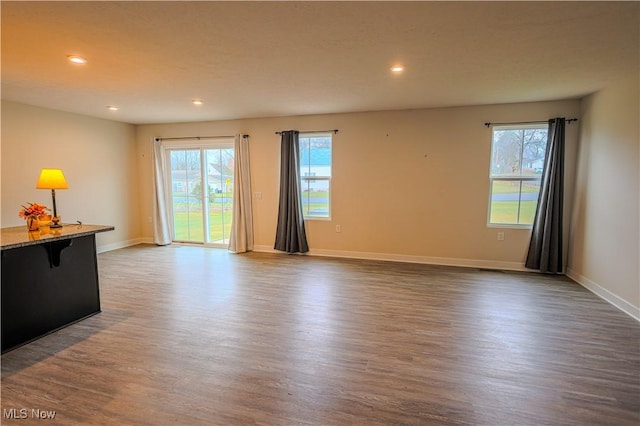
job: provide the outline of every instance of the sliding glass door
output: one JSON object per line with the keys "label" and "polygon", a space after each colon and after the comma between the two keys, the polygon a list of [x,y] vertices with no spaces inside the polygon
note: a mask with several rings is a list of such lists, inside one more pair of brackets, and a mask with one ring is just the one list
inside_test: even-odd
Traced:
{"label": "sliding glass door", "polygon": [[201,243],[209,245],[228,246],[231,226],[234,155],[233,142],[199,141],[196,146],[183,143],[179,146],[166,147],[166,157],[170,173],[168,182],[170,205],[169,215],[172,222],[173,240],[179,242]]}

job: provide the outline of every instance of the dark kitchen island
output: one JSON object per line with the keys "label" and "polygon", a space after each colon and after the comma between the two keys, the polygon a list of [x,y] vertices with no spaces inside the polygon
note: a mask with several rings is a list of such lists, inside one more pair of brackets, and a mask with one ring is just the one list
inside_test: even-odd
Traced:
{"label": "dark kitchen island", "polygon": [[100,312],[100,304],[95,235],[97,233],[114,230],[114,226],[68,224],[56,229],[44,227],[34,232],[28,232],[25,226],[0,229],[1,259],[1,319],[2,323],[1,347],[2,353],[30,342],[38,338]]}

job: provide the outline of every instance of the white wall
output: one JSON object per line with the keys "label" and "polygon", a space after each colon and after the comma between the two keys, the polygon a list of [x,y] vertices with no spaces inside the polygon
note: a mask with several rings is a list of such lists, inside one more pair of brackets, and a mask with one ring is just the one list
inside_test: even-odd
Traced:
{"label": "white wall", "polygon": [[[138,126],[137,133],[141,197],[145,238],[152,238],[152,226],[148,221],[152,205],[152,137],[212,136],[250,133],[251,173],[253,192],[262,192],[262,199],[253,202],[256,244],[259,249],[272,250],[276,227],[279,179],[279,137],[274,132],[285,129],[311,130],[340,129],[333,142],[332,221],[307,221],[307,234],[312,253],[518,269],[522,269],[530,234],[530,230],[504,229],[505,241],[497,241],[498,228],[487,228],[488,180],[491,130],[483,125],[486,121],[501,122],[544,120],[557,116],[578,117],[580,110],[579,100],[488,106],[252,119],[214,122],[149,125]],[[570,211],[579,122],[567,128],[567,211]],[[336,234],[334,226],[339,224],[342,231]]]}
{"label": "white wall", "polygon": [[1,227],[24,226],[24,220],[17,216],[22,204],[37,202],[52,207],[51,191],[34,189],[41,169],[46,167],[62,169],[69,184],[69,189],[56,191],[57,208],[63,222],[72,223],[78,220],[88,224],[112,225],[116,227],[115,231],[97,234],[97,245],[99,250],[117,247],[137,241],[140,236],[135,130],[132,125],[31,106],[2,100],[1,121]]}
{"label": "white wall", "polygon": [[640,157],[640,107],[639,76],[635,73],[584,99],[582,103],[582,119],[576,189],[571,234],[569,257],[569,276],[640,320]]}

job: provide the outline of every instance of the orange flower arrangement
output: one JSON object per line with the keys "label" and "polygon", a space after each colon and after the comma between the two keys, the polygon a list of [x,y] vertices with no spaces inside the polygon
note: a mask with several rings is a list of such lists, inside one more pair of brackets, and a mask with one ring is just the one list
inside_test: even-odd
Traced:
{"label": "orange flower arrangement", "polygon": [[19,213],[19,217],[26,219],[33,217],[37,218],[40,216],[44,215],[49,208],[43,205],[36,203],[28,203],[28,207],[23,205]]}

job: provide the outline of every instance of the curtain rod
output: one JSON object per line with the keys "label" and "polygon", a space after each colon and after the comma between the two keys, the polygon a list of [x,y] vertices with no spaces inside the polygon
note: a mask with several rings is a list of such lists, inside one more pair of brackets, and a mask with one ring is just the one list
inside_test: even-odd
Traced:
{"label": "curtain rod", "polygon": [[[506,122],[498,123],[486,122],[483,124],[487,127],[489,127],[493,125],[503,125],[524,124],[535,124],[548,123],[548,121],[528,121],[526,122]],[[578,121],[578,119],[576,118],[565,119],[567,123],[570,123],[574,121]]]}
{"label": "curtain rod", "polygon": [[[322,133],[333,132],[334,134],[338,133],[339,129],[330,129],[326,130],[322,130],[304,131],[299,131],[299,133]],[[275,134],[280,135],[285,131],[276,131]]]}
{"label": "curtain rod", "polygon": [[[236,135],[218,135],[216,136],[195,136],[185,137],[163,138],[157,138],[159,137],[154,138],[155,141],[159,141],[184,140],[193,139],[197,140],[206,139],[232,138],[236,137],[234,136]],[[247,134],[243,134],[242,136],[243,138],[247,138],[250,136]]]}

